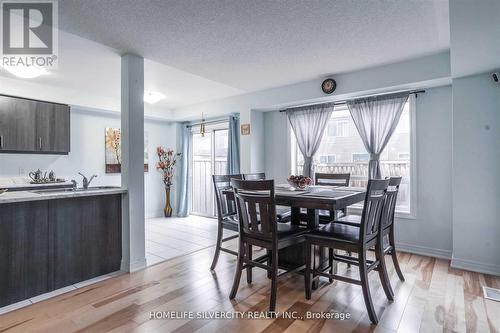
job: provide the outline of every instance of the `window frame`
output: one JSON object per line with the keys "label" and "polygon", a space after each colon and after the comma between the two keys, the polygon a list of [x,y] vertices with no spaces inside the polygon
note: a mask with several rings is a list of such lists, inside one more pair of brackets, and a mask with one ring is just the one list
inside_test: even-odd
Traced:
{"label": "window frame", "polygon": [[[409,211],[400,211],[396,210],[395,215],[396,218],[406,220],[413,220],[417,219],[417,206],[418,208],[417,195],[418,191],[417,184],[417,159],[418,159],[416,146],[417,142],[417,122],[416,97],[412,93],[409,97],[410,127],[410,145],[409,149],[410,159],[410,204]],[[289,131],[288,131],[291,138],[290,143],[290,154],[291,170],[294,175],[297,171],[297,152],[298,154],[297,144],[293,132],[290,128],[290,124],[288,124]],[[361,204],[353,207],[348,207],[348,212],[356,214],[361,214],[362,210]]]}

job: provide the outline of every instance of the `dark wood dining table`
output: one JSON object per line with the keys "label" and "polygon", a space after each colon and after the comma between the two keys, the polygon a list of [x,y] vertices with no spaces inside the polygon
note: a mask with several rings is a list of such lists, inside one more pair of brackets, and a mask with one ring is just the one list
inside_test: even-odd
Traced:
{"label": "dark wood dining table", "polygon": [[[287,206],[291,207],[291,224],[302,224],[306,223],[309,229],[313,229],[319,226],[319,211],[323,210],[336,212],[364,200],[366,193],[366,189],[357,187],[323,186],[311,186],[305,190],[291,190],[290,186],[286,184],[275,185],[275,196],[276,204],[280,206]],[[304,243],[288,247],[280,250],[279,255],[279,267],[288,270],[295,270],[304,265]],[[316,264],[323,266],[327,264],[326,249],[316,249],[315,254],[318,260],[315,260]],[[227,197],[228,200],[234,200],[234,194],[231,189],[223,192]],[[305,215],[300,211],[303,209],[307,210]]]}

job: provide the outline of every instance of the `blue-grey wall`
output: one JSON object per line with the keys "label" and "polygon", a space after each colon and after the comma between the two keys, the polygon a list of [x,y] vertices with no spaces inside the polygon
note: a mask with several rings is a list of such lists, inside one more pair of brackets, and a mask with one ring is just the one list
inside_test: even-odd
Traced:
{"label": "blue-grey wall", "polygon": [[476,270],[500,274],[500,85],[494,84],[489,74],[482,74],[453,80],[453,181],[452,185],[453,193],[453,259],[452,264],[457,267],[472,267]]}

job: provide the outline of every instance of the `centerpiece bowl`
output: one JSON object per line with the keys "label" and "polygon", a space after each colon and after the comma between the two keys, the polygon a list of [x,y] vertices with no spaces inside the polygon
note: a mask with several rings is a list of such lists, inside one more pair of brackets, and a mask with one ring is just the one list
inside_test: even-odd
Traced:
{"label": "centerpiece bowl", "polygon": [[312,179],[309,177],[301,175],[292,175],[287,178],[287,180],[288,184],[292,187],[297,190],[304,190],[308,189],[311,184],[312,186]]}

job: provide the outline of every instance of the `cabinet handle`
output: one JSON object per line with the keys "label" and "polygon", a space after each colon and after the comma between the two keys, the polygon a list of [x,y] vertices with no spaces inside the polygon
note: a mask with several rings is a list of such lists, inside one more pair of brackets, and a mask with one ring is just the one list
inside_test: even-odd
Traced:
{"label": "cabinet handle", "polygon": [[39,149],[42,150],[42,139],[43,138],[39,137]]}
{"label": "cabinet handle", "polygon": [[0,135],[0,149],[2,149],[4,145],[3,135]]}

